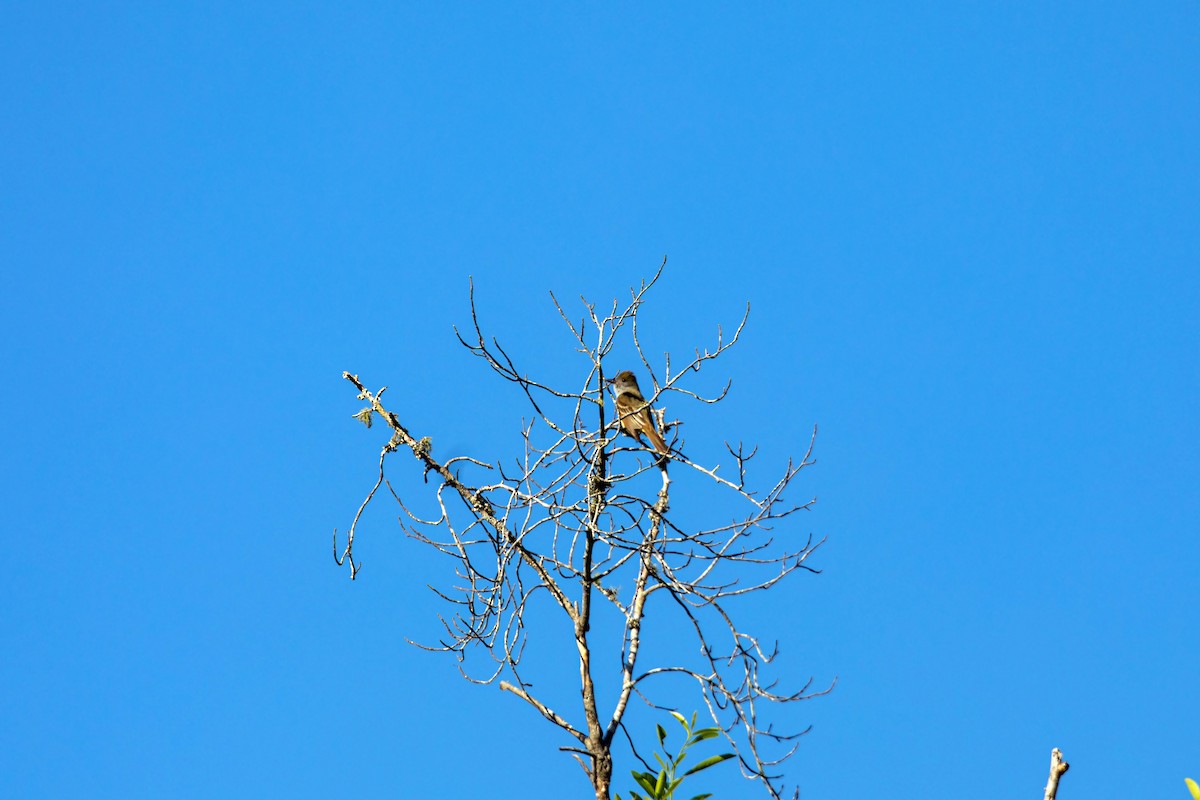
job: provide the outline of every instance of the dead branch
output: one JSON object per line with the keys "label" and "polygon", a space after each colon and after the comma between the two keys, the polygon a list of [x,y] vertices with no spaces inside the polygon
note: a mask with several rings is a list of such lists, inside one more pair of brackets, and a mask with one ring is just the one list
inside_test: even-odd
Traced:
{"label": "dead branch", "polygon": [[1064,760],[1061,751],[1057,748],[1053,748],[1051,755],[1051,763],[1048,781],[1044,793],[1044,800],[1055,800],[1060,779],[1069,770],[1069,764]]}

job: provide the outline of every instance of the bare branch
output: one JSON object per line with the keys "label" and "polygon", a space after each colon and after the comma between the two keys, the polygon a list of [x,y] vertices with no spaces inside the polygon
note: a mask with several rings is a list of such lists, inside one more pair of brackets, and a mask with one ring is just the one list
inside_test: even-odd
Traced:
{"label": "bare branch", "polygon": [[1044,793],[1044,800],[1055,800],[1059,782],[1061,778],[1069,769],[1069,764],[1064,760],[1061,751],[1057,748],[1053,748],[1051,755],[1051,763],[1048,781]]}
{"label": "bare branch", "polygon": [[581,741],[586,741],[586,736],[572,726],[562,717],[528,693],[524,688],[505,682],[501,682],[498,687],[504,691],[508,691],[520,697],[532,705],[546,718],[566,731],[573,736]]}

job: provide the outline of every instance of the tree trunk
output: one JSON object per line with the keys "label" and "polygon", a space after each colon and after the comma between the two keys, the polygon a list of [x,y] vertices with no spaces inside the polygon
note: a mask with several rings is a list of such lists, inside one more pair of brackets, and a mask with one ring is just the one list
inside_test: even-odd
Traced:
{"label": "tree trunk", "polygon": [[591,747],[593,758],[593,765],[592,780],[595,791],[595,800],[610,800],[610,790],[613,766],[611,752],[602,742],[593,742]]}

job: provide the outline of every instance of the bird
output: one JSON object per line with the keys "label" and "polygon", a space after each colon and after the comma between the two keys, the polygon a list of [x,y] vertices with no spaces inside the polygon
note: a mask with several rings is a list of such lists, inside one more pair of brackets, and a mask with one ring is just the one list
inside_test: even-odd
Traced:
{"label": "bird", "polygon": [[670,451],[662,436],[655,426],[649,405],[640,390],[633,372],[626,370],[619,373],[607,382],[613,386],[615,394],[615,403],[618,421],[624,433],[643,443],[642,434],[647,436],[660,457],[658,461],[660,465],[664,464]]}

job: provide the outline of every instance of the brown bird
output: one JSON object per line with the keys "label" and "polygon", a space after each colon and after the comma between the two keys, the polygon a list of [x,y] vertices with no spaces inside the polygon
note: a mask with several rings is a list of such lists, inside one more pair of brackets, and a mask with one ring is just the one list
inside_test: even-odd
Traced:
{"label": "brown bird", "polygon": [[660,456],[659,464],[665,463],[669,450],[663,438],[655,427],[649,405],[640,391],[636,378],[631,371],[622,371],[609,381],[613,386],[615,394],[615,405],[619,423],[625,433],[643,443],[642,434],[647,436]]}

